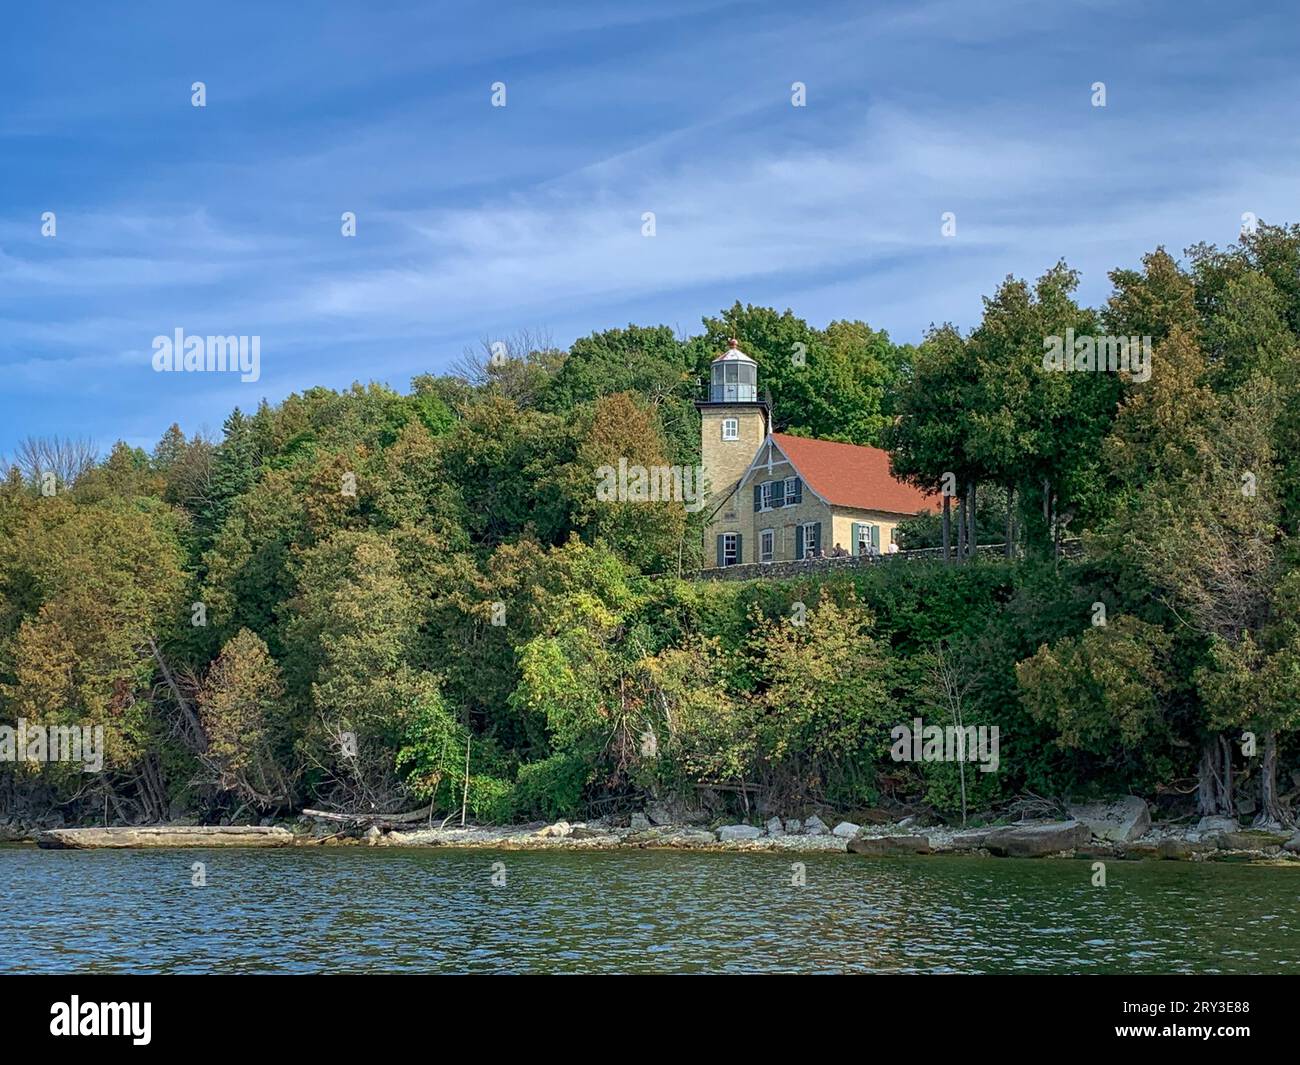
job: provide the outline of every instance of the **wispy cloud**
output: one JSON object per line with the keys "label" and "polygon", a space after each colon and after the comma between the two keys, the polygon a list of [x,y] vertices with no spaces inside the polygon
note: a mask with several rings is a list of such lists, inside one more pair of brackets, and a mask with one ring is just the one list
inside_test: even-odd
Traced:
{"label": "wispy cloud", "polygon": [[[485,12],[402,4],[368,12],[327,2],[312,16],[257,7],[261,33],[243,32],[253,7],[194,12],[160,5],[117,20],[92,12],[54,40],[36,12],[17,15],[12,31],[34,42],[0,77],[8,107],[0,131],[0,363],[0,451],[25,433],[77,429],[105,438],[157,436],[171,422],[219,425],[227,409],[309,386],[437,370],[481,335],[545,323],[562,344],[589,330],[639,319],[690,327],[735,298],[788,306],[816,321],[857,316],[910,340],[934,320],[973,324],[985,295],[1009,272],[1033,276],[1062,256],[1084,271],[1084,297],[1103,300],[1107,273],[1161,242],[1176,251],[1194,240],[1231,241],[1244,210],[1268,219],[1297,219],[1293,20],[1160,4],[1146,10],[1108,1],[1064,7],[1011,0],[980,6],[945,0],[921,4],[779,6],[738,3],[504,5]],[[151,338],[175,329],[263,336],[263,378],[255,386],[150,372]],[[191,81],[209,84],[209,107],[189,107]],[[58,238],[39,236],[43,210],[58,212]],[[510,104],[492,109],[488,86],[505,80]],[[1094,80],[1107,82],[1109,107],[1088,105]],[[808,107],[790,106],[791,82],[807,84]],[[357,237],[340,235],[341,212],[357,212]],[[940,235],[944,211],[957,215],[957,237]],[[642,237],[643,213],[655,213],[656,236]]]}

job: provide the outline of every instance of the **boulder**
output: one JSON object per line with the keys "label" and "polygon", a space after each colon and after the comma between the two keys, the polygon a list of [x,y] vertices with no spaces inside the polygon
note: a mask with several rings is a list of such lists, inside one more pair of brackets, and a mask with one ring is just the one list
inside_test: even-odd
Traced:
{"label": "boulder", "polygon": [[658,838],[651,845],[665,847],[689,849],[709,846],[716,842],[717,838],[711,831],[697,828],[681,826],[668,826],[651,831],[658,833]]}
{"label": "boulder", "polygon": [[994,829],[988,828],[980,828],[961,831],[954,834],[949,845],[952,850],[974,850],[983,848],[988,837]]}
{"label": "boulder", "polygon": [[666,826],[672,824],[674,819],[668,806],[664,803],[654,803],[646,808],[646,816],[650,823],[657,826]]}
{"label": "boulder", "polygon": [[367,844],[373,846],[379,844],[383,834],[379,828],[373,824],[367,828],[364,834],[364,838]]}
{"label": "boulder", "polygon": [[991,831],[985,841],[984,846],[995,855],[1007,857],[1037,857],[1072,850],[1087,843],[1091,836],[1091,831],[1082,822],[1072,821],[1010,826]]}
{"label": "boulder", "polygon": [[1251,851],[1262,851],[1269,847],[1282,846],[1290,841],[1287,835],[1263,831],[1253,830],[1251,831],[1227,832],[1219,834],[1216,841],[1219,849],[1224,850]]}
{"label": "boulder", "polygon": [[1085,824],[1096,838],[1110,842],[1128,842],[1143,836],[1150,829],[1151,821],[1149,810],[1145,801],[1139,797],[1130,795],[1110,802],[1102,802],[1069,806],[1069,813],[1072,818]]}
{"label": "boulder", "polygon": [[632,813],[630,820],[630,826],[633,832],[640,832],[649,829],[651,826],[649,819],[642,813]]}
{"label": "boulder", "polygon": [[569,822],[562,820],[551,825],[545,826],[536,833],[539,837],[546,838],[565,838],[571,835],[573,831],[572,827]]}
{"label": "boulder", "polygon": [[1175,838],[1168,838],[1160,841],[1157,845],[1157,857],[1162,860],[1178,860],[1183,861],[1192,860],[1195,855],[1207,852],[1212,849],[1209,845]]}
{"label": "boulder", "polygon": [[832,832],[832,834],[838,837],[848,839],[856,836],[860,831],[860,826],[847,821],[843,821],[836,825]]}
{"label": "boulder", "polygon": [[848,840],[847,847],[849,852],[876,857],[881,857],[914,854],[927,854],[931,852],[928,837],[919,835],[900,835],[881,837],[862,837],[856,836]]}
{"label": "boulder", "polygon": [[804,822],[804,830],[806,834],[816,836],[827,834],[828,830],[828,826],[817,816],[813,815]]}
{"label": "boulder", "polygon": [[1282,845],[1283,849],[1291,853],[1300,853],[1300,833],[1298,833]]}
{"label": "boulder", "polygon": [[1237,830],[1238,824],[1235,818],[1220,816],[1203,816],[1198,823],[1195,830],[1200,833],[1229,832]]}
{"label": "boulder", "polygon": [[780,818],[776,817],[771,817],[766,824],[766,831],[769,836],[777,836],[785,834],[784,825]]}
{"label": "boulder", "polygon": [[574,825],[570,834],[570,838],[577,840],[583,839],[602,838],[610,835],[609,830],[601,828],[584,825]]}
{"label": "boulder", "polygon": [[722,841],[735,840],[752,840],[763,836],[762,830],[750,825],[737,824],[720,827],[717,832],[717,838]]}
{"label": "boulder", "polygon": [[799,819],[790,819],[785,822],[785,834],[793,835],[802,833],[804,829],[803,822]]}

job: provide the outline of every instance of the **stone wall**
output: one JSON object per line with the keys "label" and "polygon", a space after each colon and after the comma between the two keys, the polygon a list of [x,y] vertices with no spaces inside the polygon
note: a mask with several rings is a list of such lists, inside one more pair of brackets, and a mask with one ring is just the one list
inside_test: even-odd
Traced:
{"label": "stone wall", "polygon": [[[710,568],[699,573],[700,578],[739,581],[758,579],[790,579],[845,570],[863,569],[873,566],[925,561],[942,561],[942,548],[930,548],[887,554],[764,563],[752,563],[727,567],[722,569]],[[1003,544],[979,545],[976,553],[982,557],[1003,557],[1005,553]],[[1064,557],[1075,557],[1082,553],[1080,540],[1062,541],[1061,552]]]}

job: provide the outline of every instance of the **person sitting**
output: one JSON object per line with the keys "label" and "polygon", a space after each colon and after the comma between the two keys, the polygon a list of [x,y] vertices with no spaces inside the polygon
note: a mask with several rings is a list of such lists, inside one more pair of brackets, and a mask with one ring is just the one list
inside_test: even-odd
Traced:
{"label": "person sitting", "polygon": [[832,557],[838,558],[849,557],[849,553],[841,544],[837,542],[834,547],[832,554]]}

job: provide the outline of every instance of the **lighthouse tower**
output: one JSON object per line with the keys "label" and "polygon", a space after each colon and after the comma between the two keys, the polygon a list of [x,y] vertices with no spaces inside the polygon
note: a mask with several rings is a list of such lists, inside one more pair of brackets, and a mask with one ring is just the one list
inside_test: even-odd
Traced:
{"label": "lighthouse tower", "polygon": [[706,544],[712,542],[714,529],[734,525],[739,516],[736,488],[771,429],[769,405],[759,397],[756,362],[739,348],[738,341],[733,338],[727,351],[717,357],[711,364],[708,399],[695,403],[701,415],[701,460],[710,495],[706,513],[712,516],[710,529],[706,531]]}

